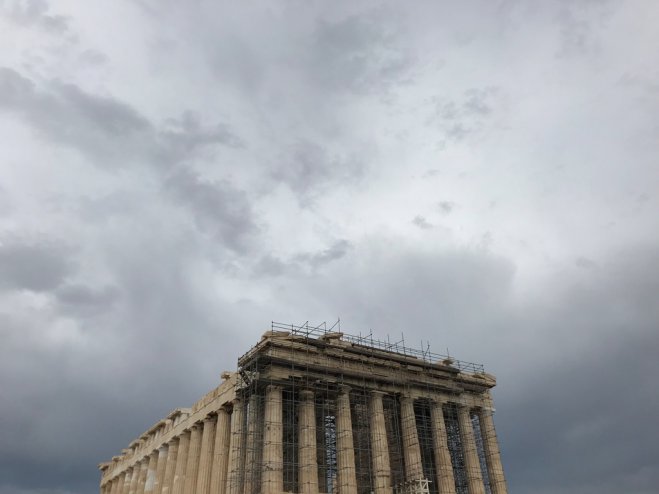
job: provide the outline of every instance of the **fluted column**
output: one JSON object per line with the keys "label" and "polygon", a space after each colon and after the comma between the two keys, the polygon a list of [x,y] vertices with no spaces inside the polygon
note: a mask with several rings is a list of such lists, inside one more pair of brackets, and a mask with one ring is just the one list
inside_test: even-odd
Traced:
{"label": "fluted column", "polygon": [[156,478],[156,474],[158,455],[158,450],[154,450],[149,456],[146,480],[144,490],[144,494],[150,493],[155,494],[155,490],[154,490]]}
{"label": "fluted column", "polygon": [[210,490],[211,470],[213,458],[213,449],[215,440],[216,422],[215,416],[209,416],[204,419],[203,426],[203,432],[201,442],[201,448],[197,481],[196,494],[209,494]]}
{"label": "fluted column", "polygon": [[123,480],[121,485],[119,491],[122,494],[128,494],[130,487],[131,478],[132,474],[132,470],[130,469],[126,469],[123,474]]}
{"label": "fluted column", "polygon": [[257,445],[258,417],[258,404],[259,398],[258,394],[254,393],[249,397],[247,415],[247,434],[245,440],[245,463],[243,485],[243,494],[252,494],[255,489],[255,474],[258,467],[256,464],[257,458]]}
{"label": "fluted column", "polygon": [[168,444],[168,452],[167,459],[162,487],[161,494],[171,494],[173,489],[173,484],[177,460],[178,459],[179,439],[177,437],[170,440]]}
{"label": "fluted column", "polygon": [[406,481],[414,481],[424,478],[419,440],[418,435],[414,410],[414,400],[409,396],[401,396],[400,402],[401,404],[401,418],[402,438],[406,477]]}
{"label": "fluted column", "polygon": [[443,412],[443,403],[440,401],[433,401],[431,405],[431,421],[432,427],[433,447],[435,454],[435,466],[438,489],[438,494],[456,494],[453,468],[449,449],[448,445],[448,441]]}
{"label": "fluted column", "polygon": [[129,489],[128,493],[131,494],[136,494],[137,490],[138,481],[140,470],[140,464],[141,463],[137,462],[133,464],[130,486],[129,484]]}
{"label": "fluted column", "polygon": [[262,480],[262,494],[279,494],[283,492],[283,419],[282,390],[280,386],[274,385],[269,385],[266,389],[264,427],[263,465]]}
{"label": "fluted column", "polygon": [[319,493],[317,450],[316,437],[315,403],[314,394],[312,390],[304,390],[300,392],[299,417],[298,423],[299,429],[299,492],[303,494]]}
{"label": "fluted column", "polygon": [[388,440],[386,430],[383,403],[383,397],[384,393],[379,391],[371,391],[370,396],[370,427],[374,488],[374,494],[391,494],[392,490],[391,485],[391,468],[390,464]]}
{"label": "fluted column", "polygon": [[165,469],[167,461],[169,450],[167,445],[162,445],[158,451],[158,456],[156,470],[156,474],[154,486],[153,490],[154,494],[161,494],[164,480]]}
{"label": "fluted column", "polygon": [[507,494],[507,488],[502,465],[497,437],[491,409],[480,409],[479,414],[479,420],[484,450],[488,472],[490,487],[492,494]]}
{"label": "fluted column", "polygon": [[140,462],[140,469],[138,478],[137,491],[136,489],[137,494],[144,494],[145,485],[148,471],[149,456],[145,456]]}
{"label": "fluted column", "polygon": [[115,486],[112,490],[117,494],[121,494],[125,477],[125,473],[123,472],[119,474],[118,474],[116,478],[115,479]]}
{"label": "fluted column", "polygon": [[458,415],[459,425],[462,443],[469,494],[485,494],[485,490],[478,456],[469,407],[465,406],[458,406]]}
{"label": "fluted column", "polygon": [[189,449],[190,439],[191,435],[189,431],[184,431],[179,438],[179,448],[172,487],[172,494],[183,494],[185,485],[185,474]]}
{"label": "fluted column", "polygon": [[337,448],[337,466],[338,494],[357,494],[357,484],[352,424],[349,393],[351,389],[347,386],[341,384],[337,398],[336,434]]}
{"label": "fluted column", "polygon": [[217,411],[217,417],[215,443],[213,453],[213,460],[211,476],[211,494],[225,494],[226,490],[226,485],[231,432],[230,417],[228,412],[223,407]]}
{"label": "fluted column", "polygon": [[125,470],[123,484],[121,489],[121,493],[124,494],[128,494],[129,492],[132,474],[132,468],[130,468]]}
{"label": "fluted column", "polygon": [[228,477],[226,491],[229,494],[238,494],[242,492],[241,473],[243,434],[243,400],[236,397],[233,401],[233,410],[231,416],[230,450],[228,468]]}
{"label": "fluted column", "polygon": [[197,479],[199,468],[199,462],[201,445],[202,431],[202,424],[196,424],[192,426],[191,431],[190,443],[187,461],[185,480],[185,487],[184,494],[196,493]]}

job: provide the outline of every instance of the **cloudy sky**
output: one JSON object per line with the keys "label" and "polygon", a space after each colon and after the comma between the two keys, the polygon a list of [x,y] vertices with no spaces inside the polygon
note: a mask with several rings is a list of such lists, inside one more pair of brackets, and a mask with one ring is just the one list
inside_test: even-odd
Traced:
{"label": "cloudy sky", "polygon": [[483,363],[498,378],[496,419],[510,492],[524,494],[650,494],[659,486],[659,195],[659,3],[652,1],[312,2],[236,2],[153,0],[0,0],[0,494],[83,494],[98,490],[97,463],[108,459],[171,409],[190,404],[219,382],[219,376],[268,329],[270,322],[341,321],[344,331],[400,338],[417,348],[427,339],[432,350]]}

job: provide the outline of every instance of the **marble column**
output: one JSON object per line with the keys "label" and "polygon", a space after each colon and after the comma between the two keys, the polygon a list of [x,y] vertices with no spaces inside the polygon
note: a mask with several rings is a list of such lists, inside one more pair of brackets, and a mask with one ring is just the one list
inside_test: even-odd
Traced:
{"label": "marble column", "polygon": [[125,473],[124,474],[124,479],[121,491],[122,494],[128,494],[130,486],[131,479],[132,473],[132,469],[126,469]]}
{"label": "marble column", "polygon": [[230,416],[226,409],[222,408],[217,411],[217,417],[215,443],[213,451],[213,460],[211,476],[211,494],[225,494],[226,490],[227,473],[229,456],[229,450],[231,433]]}
{"label": "marble column", "polygon": [[406,481],[413,481],[425,478],[423,472],[420,446],[419,442],[414,409],[414,400],[409,396],[402,395],[400,400],[401,406],[401,428]]}
{"label": "marble column", "polygon": [[431,420],[433,443],[433,447],[435,454],[435,462],[436,478],[439,494],[456,494],[454,476],[452,462],[448,445],[448,441],[443,412],[443,404],[441,400],[432,401],[431,408]]}
{"label": "marble column", "polygon": [[177,437],[170,440],[168,444],[168,451],[167,460],[161,494],[171,494],[173,489],[173,484],[177,460],[178,459],[179,439]]}
{"label": "marble column", "polygon": [[470,415],[470,408],[466,406],[462,405],[458,407],[458,418],[466,472],[469,494],[485,494],[485,489],[474,435],[473,426]]}
{"label": "marble column", "polygon": [[298,412],[299,416],[298,422],[299,432],[299,492],[303,494],[319,493],[316,433],[315,401],[313,391],[309,390],[302,390],[299,395],[300,401]]}
{"label": "marble column", "polygon": [[145,456],[140,462],[140,468],[136,493],[139,494],[144,494],[145,485],[148,471],[149,456]]}
{"label": "marble column", "polygon": [[507,488],[503,470],[497,438],[491,409],[480,409],[479,414],[479,420],[484,450],[488,472],[490,487],[492,494],[507,494]]}
{"label": "marble column", "polygon": [[386,430],[383,403],[383,397],[384,393],[379,391],[371,391],[370,396],[370,428],[372,459],[373,477],[373,489],[375,494],[392,494],[391,481],[391,470],[388,441]]}
{"label": "marble column", "polygon": [[283,491],[283,414],[282,391],[281,387],[276,385],[269,385],[266,389],[265,405],[263,459],[262,485],[261,494],[281,494]]}
{"label": "marble column", "polygon": [[129,468],[124,471],[124,476],[123,483],[121,487],[119,492],[123,494],[128,494],[129,492],[132,474],[132,469]]}
{"label": "marble column", "polygon": [[243,434],[243,401],[239,398],[235,398],[232,403],[233,407],[230,426],[231,430],[230,435],[230,449],[228,467],[228,476],[226,489],[226,493],[231,494],[240,494],[242,491],[241,472],[242,456]]}
{"label": "marble column", "polygon": [[107,481],[107,490],[109,494],[114,494],[113,491],[116,490],[116,486],[115,479],[111,479]]}
{"label": "marble column", "polygon": [[191,434],[185,476],[185,487],[184,494],[196,493],[197,479],[199,468],[199,464],[203,426],[197,423],[191,427]]}
{"label": "marble column", "polygon": [[183,494],[185,485],[185,475],[191,435],[189,431],[184,431],[179,437],[179,447],[171,493],[174,494]]}
{"label": "marble column", "polygon": [[125,477],[125,473],[122,472],[115,477],[113,490],[113,494],[121,494]]}
{"label": "marble column", "polygon": [[155,494],[155,490],[154,490],[156,478],[156,474],[158,455],[158,450],[155,450],[150,454],[148,462],[147,474],[144,489],[144,494],[150,493]]}
{"label": "marble column", "polygon": [[203,432],[201,442],[201,448],[197,481],[196,494],[210,494],[210,488],[211,470],[213,458],[213,449],[215,441],[216,422],[215,416],[208,416],[204,419],[203,426]]}
{"label": "marble column", "polygon": [[131,480],[128,493],[131,494],[136,494],[137,492],[138,481],[140,470],[140,464],[141,463],[137,462],[133,464]]}
{"label": "marble column", "polygon": [[245,440],[245,473],[243,481],[243,494],[252,494],[256,487],[255,481],[256,473],[258,466],[256,465],[257,457],[257,437],[259,421],[258,420],[258,412],[259,398],[258,394],[254,393],[249,397],[247,412],[247,434]]}
{"label": "marble column", "polygon": [[352,424],[349,393],[350,393],[350,387],[344,385],[340,385],[336,403],[336,430],[337,452],[337,474],[338,494],[357,494],[357,485]]}
{"label": "marble column", "polygon": [[158,451],[158,457],[156,469],[156,474],[153,492],[156,494],[161,494],[164,479],[165,469],[169,452],[167,445],[162,445]]}

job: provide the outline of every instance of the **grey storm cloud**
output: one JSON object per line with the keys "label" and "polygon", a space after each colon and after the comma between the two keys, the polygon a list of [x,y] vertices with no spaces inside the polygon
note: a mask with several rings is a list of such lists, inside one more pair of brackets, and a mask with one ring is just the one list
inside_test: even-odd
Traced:
{"label": "grey storm cloud", "polygon": [[227,181],[212,182],[206,181],[188,171],[181,169],[167,179],[165,185],[167,190],[191,211],[200,229],[208,232],[234,250],[239,251],[248,247],[250,240],[258,231],[251,205],[245,192],[234,187]]}
{"label": "grey storm cloud", "polygon": [[401,26],[397,25],[396,19],[379,10],[374,10],[335,20],[319,20],[314,33],[310,64],[312,68],[310,72],[322,85],[326,85],[333,90],[349,90],[359,94],[374,91],[383,91],[393,84],[404,82],[412,66],[413,55],[400,45]]}
{"label": "grey storm cloud", "polygon": [[20,115],[36,130],[53,141],[67,145],[80,150],[92,159],[94,163],[114,167],[132,164],[145,164],[157,166],[172,165],[189,158],[201,150],[217,145],[236,147],[243,146],[242,141],[223,123],[209,127],[202,124],[194,112],[186,111],[180,117],[168,119],[165,125],[159,128],[131,106],[113,97],[91,94],[76,85],[55,80],[46,83],[44,89],[11,68],[1,67],[0,72],[0,108]]}
{"label": "grey storm cloud", "polygon": [[0,240],[0,287],[7,289],[29,290],[37,292],[48,291],[59,286],[74,269],[75,265],[71,257],[69,250],[55,243],[46,241],[13,239]]}
{"label": "grey storm cloud", "polygon": [[13,21],[25,26],[30,26],[35,25],[52,34],[59,35],[66,34],[69,30],[69,25],[70,17],[59,15],[54,15],[49,13],[49,4],[44,0],[9,0],[0,5],[0,9],[4,10]]}
{"label": "grey storm cloud", "polygon": [[281,157],[271,173],[272,178],[276,181],[286,184],[297,196],[301,204],[308,205],[330,187],[358,181],[365,173],[367,166],[363,159],[359,156],[331,152],[325,147],[315,142],[307,140],[302,140],[292,145],[288,153]]}

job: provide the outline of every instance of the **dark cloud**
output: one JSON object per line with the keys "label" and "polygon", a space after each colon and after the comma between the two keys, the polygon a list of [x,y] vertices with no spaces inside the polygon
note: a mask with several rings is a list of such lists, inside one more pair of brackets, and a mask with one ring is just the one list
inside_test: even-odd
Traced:
{"label": "dark cloud", "polygon": [[306,264],[314,270],[345,257],[351,248],[351,244],[347,240],[343,239],[337,241],[326,249],[315,253],[305,253],[294,256],[294,261],[300,263]]}
{"label": "dark cloud", "polygon": [[0,240],[0,287],[12,290],[29,290],[37,292],[48,291],[53,289],[60,285],[73,270],[74,266],[68,250],[58,245],[44,241],[25,241],[14,239]]}
{"label": "dark cloud", "polygon": [[598,264],[594,261],[590,259],[583,257],[578,257],[575,261],[575,265],[580,268],[585,269],[593,269],[598,267]]}
{"label": "dark cloud", "polygon": [[209,233],[234,251],[239,252],[249,248],[252,239],[259,229],[256,223],[250,202],[245,192],[236,188],[229,182],[225,180],[214,182],[205,181],[191,172],[181,168],[173,174],[166,180],[165,187],[177,200],[191,211],[198,227],[203,231]]}
{"label": "dark cloud", "polygon": [[333,152],[314,142],[302,139],[292,146],[289,153],[282,157],[271,172],[272,178],[276,181],[284,183],[296,194],[300,203],[306,206],[313,202],[316,198],[330,187],[353,183],[359,180],[366,171],[366,165],[361,157],[342,153]]}
{"label": "dark cloud", "polygon": [[413,55],[405,49],[401,41],[401,27],[398,23],[400,19],[383,10],[377,10],[348,16],[337,20],[320,19],[317,23],[312,43],[309,64],[314,81],[335,91],[350,91],[361,94],[386,90],[393,84],[403,82],[408,76],[413,60]]}
{"label": "dark cloud", "polygon": [[451,201],[440,201],[437,205],[437,206],[439,210],[442,214],[448,214],[452,212],[456,207],[455,203]]}
{"label": "dark cloud", "polygon": [[125,161],[143,160],[147,158],[148,146],[153,145],[153,128],[149,121],[128,105],[111,97],[91,95],[75,85],[54,81],[48,85],[48,90],[39,89],[35,83],[9,68],[0,68],[0,110],[8,110],[16,113],[22,117],[38,132],[53,141],[71,146],[80,150],[92,158],[94,164],[104,164],[114,167],[126,165]]}
{"label": "dark cloud", "polygon": [[116,301],[119,295],[118,291],[115,287],[109,286],[105,286],[97,288],[79,284],[66,284],[58,288],[55,294],[64,311],[76,315],[91,315],[111,310],[112,306]]}
{"label": "dark cloud", "polygon": [[261,276],[284,277],[303,277],[309,274],[316,273],[329,265],[346,258],[353,247],[351,243],[343,238],[333,243],[328,247],[319,251],[313,252],[301,252],[291,256],[288,260],[283,260],[269,254],[264,256],[258,260],[253,269],[253,275],[257,277]]}
{"label": "dark cloud", "polygon": [[412,220],[412,224],[413,224],[419,228],[425,230],[434,228],[432,224],[428,222],[426,218],[420,215],[416,215]]}
{"label": "dark cloud", "polygon": [[69,33],[69,28],[70,18],[60,15],[54,15],[49,13],[50,7],[47,1],[43,0],[9,0],[0,7],[14,22],[24,26],[36,26],[51,34],[60,36]]}
{"label": "dark cloud", "polygon": [[466,89],[460,98],[450,99],[443,96],[433,98],[431,107],[435,107],[433,113],[428,119],[428,123],[438,127],[446,139],[457,142],[462,140],[473,134],[484,130],[493,113],[503,107],[504,100],[500,88],[493,86],[488,87]]}
{"label": "dark cloud", "polygon": [[11,68],[0,68],[0,110],[11,111],[23,117],[27,123],[41,134],[55,142],[67,145],[79,150],[92,159],[92,163],[114,168],[132,164],[149,165],[162,169],[195,157],[200,153],[216,146],[243,147],[243,141],[233,133],[226,124],[220,123],[210,126],[203,125],[198,116],[192,112],[185,112],[178,118],[169,118],[163,127],[159,128],[133,107],[113,97],[90,94],[76,85],[55,80],[47,83],[41,87]]}
{"label": "dark cloud", "polygon": [[[509,405],[498,412],[500,435],[509,470],[518,473],[509,479],[512,491],[536,493],[562,492],[615,494],[620,492],[651,493],[659,478],[654,459],[659,457],[659,446],[651,432],[653,420],[659,413],[659,397],[654,391],[659,364],[655,356],[659,350],[659,334],[656,330],[659,319],[659,310],[649,295],[658,289],[659,259],[654,248],[633,248],[607,261],[607,275],[583,281],[567,280],[562,291],[552,290],[552,294],[561,293],[560,300],[549,314],[543,310],[524,313],[524,317],[530,331],[542,331],[553,326],[555,341],[550,345],[556,348],[538,362],[537,366],[519,380],[517,390],[502,384],[499,392]],[[515,373],[513,360],[509,374]],[[592,334],[584,341],[580,341],[585,334]]]}

